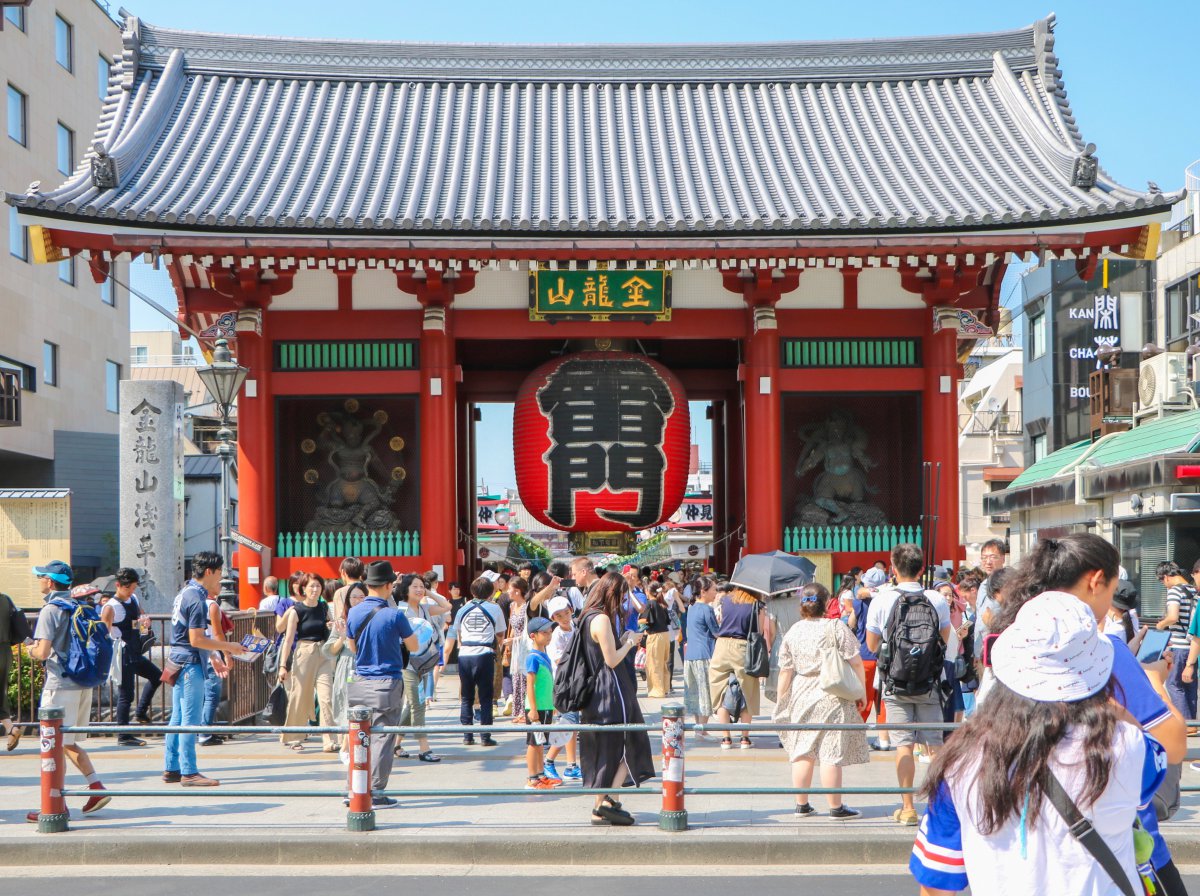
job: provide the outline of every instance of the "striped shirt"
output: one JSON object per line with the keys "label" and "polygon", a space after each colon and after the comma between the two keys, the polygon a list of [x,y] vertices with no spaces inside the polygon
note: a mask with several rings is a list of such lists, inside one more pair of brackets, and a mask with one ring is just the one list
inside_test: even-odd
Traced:
{"label": "striped shirt", "polygon": [[1168,612],[1173,604],[1178,607],[1178,620],[1168,628],[1170,635],[1169,647],[1173,649],[1187,650],[1190,646],[1188,631],[1196,598],[1196,590],[1185,583],[1170,587],[1166,600],[1166,608]]}

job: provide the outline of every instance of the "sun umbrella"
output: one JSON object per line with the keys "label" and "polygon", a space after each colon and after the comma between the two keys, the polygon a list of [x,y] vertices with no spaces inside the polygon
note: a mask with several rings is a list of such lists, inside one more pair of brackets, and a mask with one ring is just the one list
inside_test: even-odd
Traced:
{"label": "sun umbrella", "polygon": [[116,579],[115,575],[101,576],[93,580],[90,584],[98,589],[105,594],[115,594],[116,586]]}
{"label": "sun umbrella", "polygon": [[772,597],[779,594],[792,592],[812,582],[816,573],[816,567],[809,559],[779,551],[768,553],[747,555],[736,564],[730,579],[731,585]]}

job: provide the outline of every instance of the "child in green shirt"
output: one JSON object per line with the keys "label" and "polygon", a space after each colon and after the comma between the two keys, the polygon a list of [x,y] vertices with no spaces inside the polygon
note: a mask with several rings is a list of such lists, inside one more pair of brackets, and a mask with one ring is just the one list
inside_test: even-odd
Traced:
{"label": "child in green shirt", "polygon": [[[526,656],[524,670],[527,682],[525,709],[529,724],[551,725],[553,716],[553,696],[554,680],[551,661],[546,651],[554,626],[550,619],[534,618],[528,621],[526,632],[534,648]],[[527,736],[527,765],[528,779],[525,790],[544,790],[562,785],[562,779],[546,777],[544,765],[544,749],[548,739],[547,732],[529,732]]]}

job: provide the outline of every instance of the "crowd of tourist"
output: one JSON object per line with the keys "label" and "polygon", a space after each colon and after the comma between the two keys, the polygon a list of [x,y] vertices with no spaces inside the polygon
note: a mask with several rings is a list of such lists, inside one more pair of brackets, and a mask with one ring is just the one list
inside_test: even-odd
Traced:
{"label": "crowd of tourist", "polygon": [[[623,826],[635,823],[617,795],[657,774],[646,732],[552,730],[573,724],[620,725],[643,722],[639,678],[648,702],[672,697],[678,683],[699,744],[714,742],[705,726],[762,719],[763,692],[773,703],[773,721],[787,725],[878,723],[873,742],[860,730],[790,729],[758,745],[744,732],[719,732],[721,749],[779,746],[787,752],[798,820],[820,814],[807,797],[818,768],[822,789],[841,789],[845,769],[868,762],[871,750],[894,752],[897,784],[913,789],[919,762],[931,767],[915,793],[905,793],[891,819],[919,829],[909,869],[926,891],[1001,892],[988,882],[1003,879],[1008,890],[1121,893],[1151,877],[1168,896],[1185,892],[1157,823],[1177,808],[1179,773],[1196,704],[1200,614],[1193,613],[1200,570],[1161,562],[1156,572],[1167,593],[1163,617],[1149,627],[1137,616],[1138,596],[1111,544],[1093,535],[1041,540],[1016,568],[1006,567],[1003,542],[984,544],[979,566],[952,573],[928,566],[918,545],[896,544],[887,560],[845,575],[833,595],[819,582],[771,599],[716,575],[596,567],[587,559],[487,571],[464,587],[413,573],[398,575],[389,561],[345,559],[335,582],[311,573],[265,582],[260,612],[272,619],[263,667],[286,698],[286,728],[302,727],[315,717],[344,729],[349,705],[369,708],[374,730],[369,784],[376,809],[396,805],[385,793],[395,759],[412,758],[401,739],[378,728],[423,725],[445,665],[457,670],[463,744],[497,745],[490,729],[498,718],[550,727],[526,733],[526,789],[551,790],[573,780],[602,792],[592,805],[592,823]],[[166,662],[161,670],[142,654],[146,617],[137,600],[137,571],[122,568],[91,614],[121,655],[117,721],[129,721],[138,678],[144,679],[135,718],[146,723],[151,699],[162,683],[171,684],[172,725],[207,724],[231,655],[228,619],[214,601],[222,571],[221,557],[204,551],[192,559],[192,577],[175,599]],[[30,639],[32,657],[45,663],[43,702],[63,707],[67,727],[89,719],[93,692],[74,667],[81,608],[97,604],[97,594],[73,589],[70,567],[56,561],[34,569],[47,600]],[[188,787],[218,785],[198,769],[196,734],[166,736],[162,780]],[[67,733],[65,753],[93,792],[81,810],[87,816],[110,800],[86,751]],[[556,712],[556,684],[582,670],[592,685],[574,712]],[[5,705],[0,712],[7,749],[18,746],[22,729]],[[828,817],[853,820],[861,813],[831,793]],[[415,760],[434,764],[441,760],[424,734],[417,738]],[[752,666],[750,640],[765,641],[771,668]],[[279,737],[284,748],[303,753],[310,738],[286,732]],[[348,757],[341,736],[325,732],[321,749]],[[1074,839],[1082,815],[1100,837]],[[120,744],[145,745],[142,739],[121,735]]]}

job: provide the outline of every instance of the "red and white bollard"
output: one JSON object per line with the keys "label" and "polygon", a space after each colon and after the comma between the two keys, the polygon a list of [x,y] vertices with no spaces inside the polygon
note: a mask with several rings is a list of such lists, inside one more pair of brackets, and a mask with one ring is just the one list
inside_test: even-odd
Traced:
{"label": "red and white bollard", "polygon": [[371,710],[361,707],[354,707],[349,710],[349,728],[346,748],[349,755],[348,786],[350,804],[347,819],[347,830],[357,832],[375,831],[375,813],[373,809],[370,776]]}
{"label": "red and white bollard", "polygon": [[662,706],[662,808],[660,812],[659,827],[665,831],[687,831],[688,823],[684,799],[684,744],[685,740],[684,723],[684,707],[678,704],[671,704]]}
{"label": "red and white bollard", "polygon": [[55,833],[67,831],[69,815],[63,795],[65,776],[65,763],[62,727],[64,711],[61,707],[42,706],[39,711],[41,804],[38,821],[38,833]]}

